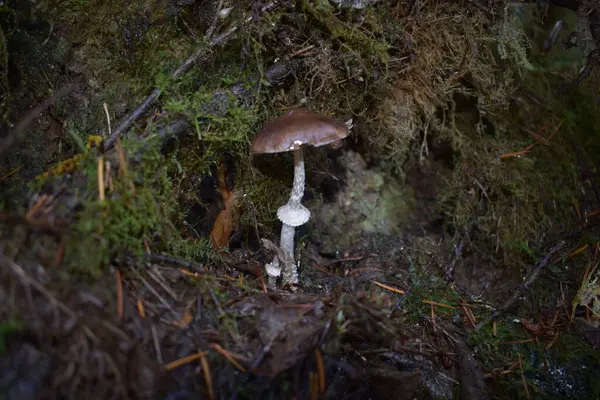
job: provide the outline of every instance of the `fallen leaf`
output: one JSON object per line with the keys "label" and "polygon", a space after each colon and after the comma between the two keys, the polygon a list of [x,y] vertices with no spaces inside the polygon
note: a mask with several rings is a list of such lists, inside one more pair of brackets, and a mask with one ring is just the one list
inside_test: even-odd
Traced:
{"label": "fallen leaf", "polygon": [[211,242],[214,248],[222,248],[226,247],[229,241],[230,236],[233,230],[233,224],[232,207],[228,207],[226,204],[226,208],[219,213],[216,219],[211,232]]}
{"label": "fallen leaf", "polygon": [[223,248],[227,246],[236,221],[235,220],[236,218],[234,210],[234,206],[236,198],[235,194],[227,189],[226,185],[225,170],[225,162],[221,161],[217,174],[218,184],[218,190],[223,199],[225,207],[218,215],[213,226],[213,228],[210,234],[212,246],[218,249]]}

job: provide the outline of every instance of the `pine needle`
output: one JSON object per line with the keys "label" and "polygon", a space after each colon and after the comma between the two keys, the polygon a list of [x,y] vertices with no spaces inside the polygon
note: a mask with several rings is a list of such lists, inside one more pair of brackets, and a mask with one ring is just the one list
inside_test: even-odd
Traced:
{"label": "pine needle", "polygon": [[521,355],[519,352],[518,355],[519,360],[518,360],[521,373],[521,376],[524,387],[526,393],[526,397],[529,398],[530,398],[530,394],[525,376],[523,370],[522,360]]}
{"label": "pine needle", "polygon": [[324,393],[325,391],[326,383],[326,379],[323,361],[322,356],[319,350],[320,349],[315,349],[315,354],[317,367],[318,381],[318,388],[320,393]]}
{"label": "pine needle", "polygon": [[141,299],[138,299],[137,304],[137,306],[138,312],[141,318],[146,318],[145,308],[144,307],[143,303]]}
{"label": "pine needle", "polygon": [[423,300],[422,303],[433,305],[445,308],[454,309],[456,309],[457,308],[446,304],[445,304],[429,300]]}
{"label": "pine needle", "polygon": [[121,275],[120,270],[117,268],[115,272],[116,283],[117,287],[117,315],[119,319],[122,319],[124,314],[123,295],[123,289]]}
{"label": "pine needle", "polygon": [[[210,347],[212,348],[224,357],[242,372],[246,372],[246,369],[235,360],[236,355],[222,348],[219,344],[215,343],[213,343]],[[238,356],[236,357],[240,358],[242,357]]]}
{"label": "pine needle", "polygon": [[165,365],[165,369],[169,371],[194,361],[201,358],[201,357],[205,355],[205,352],[199,352],[188,356],[184,357],[169,363]]}
{"label": "pine needle", "polygon": [[212,400],[216,399],[215,398],[214,390],[213,385],[211,374],[210,367],[206,358],[206,354],[207,353],[204,352],[200,353],[200,360],[202,365],[203,373],[209,394],[209,398]]}
{"label": "pine needle", "polygon": [[2,181],[6,179],[17,172],[21,169],[22,169],[24,165],[20,165],[20,166],[16,168],[4,175],[5,176],[0,177],[0,181]]}
{"label": "pine needle", "polygon": [[405,294],[405,291],[402,290],[391,286],[380,283],[376,281],[371,281],[374,283],[379,286],[383,288],[399,294]]}
{"label": "pine needle", "polygon": [[101,202],[105,200],[104,176],[104,169],[103,156],[98,157],[98,182],[99,198]]}

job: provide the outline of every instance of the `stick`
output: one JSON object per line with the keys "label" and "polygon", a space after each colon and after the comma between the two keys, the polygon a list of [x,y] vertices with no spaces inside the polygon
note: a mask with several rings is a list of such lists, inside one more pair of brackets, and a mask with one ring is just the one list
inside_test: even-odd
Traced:
{"label": "stick", "polygon": [[205,273],[206,271],[203,266],[194,262],[190,262],[175,257],[163,255],[155,254],[146,254],[145,257],[155,262],[165,262],[174,264],[179,265],[192,270],[199,273]]}
{"label": "stick", "polygon": [[[224,44],[233,38],[234,34],[240,29],[240,26],[235,25],[219,35],[212,37],[208,43],[199,49],[185,60],[172,74],[171,79],[175,79],[182,75],[190,69],[196,64],[204,60],[211,49],[220,45]],[[108,139],[103,142],[103,148],[105,152],[114,145],[116,138],[122,136],[127,129],[143,114],[151,107],[163,91],[159,88],[155,88],[142,104],[126,117],[113,132]],[[276,2],[272,2],[262,7],[261,11],[265,12],[269,11],[277,6]],[[252,21],[255,17],[249,16],[244,21],[246,24]]]}
{"label": "stick", "polygon": [[524,284],[516,290],[516,291],[504,304],[504,305],[497,310],[484,322],[480,322],[475,329],[478,330],[484,325],[495,320],[499,316],[501,315],[514,305],[514,303],[518,300],[522,293],[529,289],[529,288],[538,277],[545,266],[550,262],[552,255],[567,245],[565,241],[562,241],[550,249],[549,253],[545,256],[529,274]]}

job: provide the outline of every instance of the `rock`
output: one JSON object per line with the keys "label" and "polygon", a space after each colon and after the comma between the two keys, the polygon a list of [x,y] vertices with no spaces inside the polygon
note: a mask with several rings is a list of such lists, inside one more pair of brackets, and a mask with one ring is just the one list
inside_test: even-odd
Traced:
{"label": "rock", "polygon": [[343,187],[337,194],[333,202],[326,203],[310,208],[314,215],[309,224],[312,234],[321,245],[322,253],[335,253],[349,248],[357,241],[362,233],[369,233],[389,235],[396,235],[401,233],[401,229],[414,209],[415,203],[415,196],[412,190],[408,185],[404,186],[390,177],[386,176],[379,172],[368,168],[366,162],[357,152],[348,151],[338,159],[346,171]]}

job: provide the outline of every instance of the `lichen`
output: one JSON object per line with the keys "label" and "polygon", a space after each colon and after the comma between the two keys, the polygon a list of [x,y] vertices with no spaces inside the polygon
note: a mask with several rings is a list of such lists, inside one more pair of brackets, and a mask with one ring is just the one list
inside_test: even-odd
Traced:
{"label": "lichen", "polygon": [[387,235],[396,235],[401,232],[409,216],[415,205],[415,198],[410,188],[402,185],[378,171],[368,168],[361,156],[349,150],[337,160],[345,167],[344,187],[336,196],[335,201],[326,203],[313,203],[310,207],[315,215],[310,223],[313,234],[320,242],[324,252],[331,253],[347,250],[357,241],[362,233],[373,233]]}
{"label": "lichen", "polygon": [[535,69],[529,60],[528,51],[529,43],[523,27],[521,5],[508,3],[503,7],[503,17],[500,23],[496,26],[496,30],[498,37],[498,51],[502,59],[513,59],[516,65],[531,71]]}

